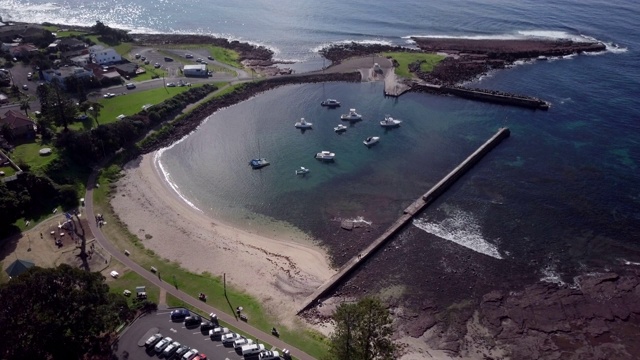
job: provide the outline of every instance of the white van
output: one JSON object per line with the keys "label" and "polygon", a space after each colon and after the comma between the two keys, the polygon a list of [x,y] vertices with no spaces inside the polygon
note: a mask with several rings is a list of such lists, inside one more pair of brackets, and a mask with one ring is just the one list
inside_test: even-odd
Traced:
{"label": "white van", "polygon": [[249,345],[245,345],[241,347],[241,354],[244,356],[257,354],[265,350],[265,346],[262,344],[251,344]]}

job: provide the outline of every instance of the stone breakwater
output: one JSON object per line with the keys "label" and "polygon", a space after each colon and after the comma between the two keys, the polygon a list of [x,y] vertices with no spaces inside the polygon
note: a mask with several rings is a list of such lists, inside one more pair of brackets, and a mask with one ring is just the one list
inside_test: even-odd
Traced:
{"label": "stone breakwater", "polygon": [[361,76],[359,72],[353,72],[351,73],[330,73],[324,74],[302,75],[282,76],[268,79],[256,82],[249,82],[242,85],[242,88],[219,98],[215,98],[203,104],[192,111],[187,115],[181,119],[172,123],[172,128],[169,135],[156,140],[147,142],[141,150],[145,154],[167,146],[171,145],[197,128],[203,120],[218,110],[235,104],[248,99],[255,95],[272,89],[281,86],[293,84],[311,83],[335,81],[350,82],[357,82],[361,81]]}

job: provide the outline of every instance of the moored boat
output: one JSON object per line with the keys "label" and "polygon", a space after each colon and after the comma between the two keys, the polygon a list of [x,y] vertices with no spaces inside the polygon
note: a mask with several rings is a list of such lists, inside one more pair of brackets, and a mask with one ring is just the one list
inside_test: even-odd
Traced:
{"label": "moored boat", "polygon": [[384,119],[385,120],[380,121],[380,125],[385,128],[391,128],[400,126],[400,122],[401,124],[403,120],[395,119],[389,115],[386,115]]}
{"label": "moored boat", "polygon": [[299,129],[308,129],[312,128],[312,123],[306,121],[305,118],[301,118],[300,121],[295,123],[295,127]]}
{"label": "moored boat", "polygon": [[258,159],[252,159],[249,163],[250,166],[254,169],[259,169],[269,165],[271,164],[264,158],[260,158]]}
{"label": "moored boat", "polygon": [[364,145],[368,147],[372,146],[379,142],[379,139],[381,138],[374,136],[370,137],[367,137],[363,142]]}
{"label": "moored boat", "polygon": [[361,115],[357,113],[355,108],[351,108],[347,114],[343,114],[341,115],[341,119],[347,121],[359,121],[362,119],[362,115]]}
{"label": "moored boat", "polygon": [[329,151],[322,151],[318,153],[315,156],[316,159],[326,161],[333,161],[335,157],[335,153],[333,153]]}
{"label": "moored boat", "polygon": [[304,167],[300,167],[300,169],[295,170],[295,174],[298,175],[303,175],[303,176],[310,172],[310,170],[309,169]]}
{"label": "moored boat", "polygon": [[342,124],[337,125],[339,126],[334,127],[334,131],[337,133],[341,133],[346,131],[348,127]]}
{"label": "moored boat", "polygon": [[335,99],[327,99],[321,102],[321,106],[332,107],[338,107],[340,106],[340,102]]}

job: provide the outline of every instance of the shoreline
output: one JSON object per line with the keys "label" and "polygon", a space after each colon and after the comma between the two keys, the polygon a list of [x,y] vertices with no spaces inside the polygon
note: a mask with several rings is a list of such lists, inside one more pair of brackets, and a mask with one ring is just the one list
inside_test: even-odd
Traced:
{"label": "shoreline", "polygon": [[[335,273],[323,248],[306,240],[298,241],[271,237],[232,226],[191,207],[171,189],[154,164],[155,151],[131,161],[123,167],[124,176],[117,181],[113,196],[110,202],[113,208],[130,232],[138,237],[148,249],[153,250],[159,257],[176,262],[189,271],[196,273],[208,272],[214,276],[221,276],[224,272],[233,287],[259,298],[268,313],[288,325],[293,325],[297,306],[322,283]],[[292,234],[293,239],[298,234]]]}

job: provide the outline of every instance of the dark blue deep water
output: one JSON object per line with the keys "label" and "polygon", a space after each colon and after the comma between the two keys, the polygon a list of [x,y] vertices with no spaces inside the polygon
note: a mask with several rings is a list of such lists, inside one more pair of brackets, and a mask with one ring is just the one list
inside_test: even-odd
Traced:
{"label": "dark blue deep water", "polygon": [[[162,163],[184,195],[199,208],[243,225],[255,213],[293,225],[327,244],[337,264],[341,264],[385,229],[411,203],[502,126],[509,126],[513,135],[497,148],[356,275],[354,283],[375,276],[377,289],[394,284],[418,284],[409,295],[417,298],[437,292],[447,294],[474,293],[539,279],[570,282],[572,275],[640,262],[640,99],[640,34],[637,23],[640,7],[635,1],[457,1],[292,1],[118,0],[93,5],[80,0],[57,2],[0,0],[2,19],[45,21],[89,25],[100,19],[108,24],[149,32],[208,33],[271,46],[278,58],[301,61],[296,70],[315,69],[323,63],[316,50],[325,45],[342,41],[380,42],[410,46],[409,35],[517,38],[531,36],[597,40],[608,44],[608,52],[525,64],[490,74],[471,85],[537,96],[553,103],[549,112],[534,111],[422,94],[407,94],[396,100],[382,97],[382,84],[317,84],[282,87],[214,114],[198,131],[162,154]],[[338,137],[332,130],[349,106],[362,112],[366,119]],[[345,232],[338,229],[340,219],[360,217],[372,224],[368,231]],[[403,127],[386,133],[376,124],[387,113],[404,120]],[[273,165],[260,171],[250,171],[246,162],[259,154],[269,159]],[[336,164],[319,164],[311,156],[322,149],[337,152]],[[336,97],[348,106],[328,111],[317,104],[325,97]],[[301,116],[314,123],[314,129],[302,134],[292,126]],[[372,134],[382,138],[376,147],[366,150],[361,141]],[[302,180],[292,173],[299,165],[311,168],[311,174]]]}

